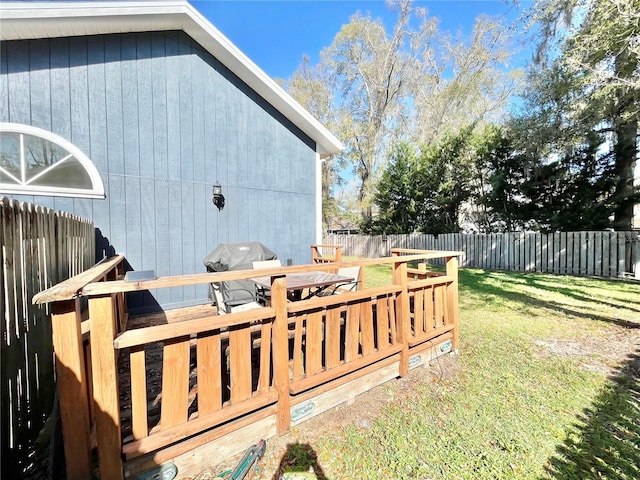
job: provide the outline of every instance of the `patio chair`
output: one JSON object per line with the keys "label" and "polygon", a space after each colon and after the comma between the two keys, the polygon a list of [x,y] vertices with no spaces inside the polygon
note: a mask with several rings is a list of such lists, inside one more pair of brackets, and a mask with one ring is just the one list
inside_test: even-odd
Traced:
{"label": "patio chair", "polygon": [[360,283],[360,276],[361,266],[356,266],[354,267],[344,267],[338,269],[337,274],[343,276],[352,278],[354,280],[337,284],[325,294],[340,294],[355,291],[357,290]]}
{"label": "patio chair", "polygon": [[281,261],[278,259],[273,259],[271,260],[253,261],[252,264],[253,269],[257,269],[274,268],[281,267]]}
{"label": "patio chair", "polygon": [[[270,289],[257,285],[256,286],[256,296],[258,302],[264,305],[270,305],[271,299],[271,294]],[[271,260],[253,261],[252,264],[254,270],[269,268],[273,268],[282,267],[280,259],[273,259]]]}
{"label": "patio chair", "polygon": [[[224,287],[221,288],[221,283],[211,283],[210,286],[211,293],[213,294],[214,301],[217,307],[217,311],[218,315],[240,312],[260,308],[264,306],[256,301],[250,301],[243,303],[233,305],[225,301]],[[242,291],[247,293],[252,298],[254,298],[255,293],[245,289],[236,289],[233,291]]]}

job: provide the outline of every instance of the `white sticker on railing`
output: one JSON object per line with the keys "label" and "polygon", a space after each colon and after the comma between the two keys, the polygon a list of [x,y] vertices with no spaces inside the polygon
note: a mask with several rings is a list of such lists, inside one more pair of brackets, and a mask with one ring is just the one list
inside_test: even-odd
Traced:
{"label": "white sticker on railing", "polygon": [[296,421],[311,414],[314,410],[316,406],[313,401],[307,401],[291,409],[291,421]]}
{"label": "white sticker on railing", "polygon": [[414,355],[409,358],[409,369],[413,368],[419,365],[420,364],[422,359],[420,355]]}

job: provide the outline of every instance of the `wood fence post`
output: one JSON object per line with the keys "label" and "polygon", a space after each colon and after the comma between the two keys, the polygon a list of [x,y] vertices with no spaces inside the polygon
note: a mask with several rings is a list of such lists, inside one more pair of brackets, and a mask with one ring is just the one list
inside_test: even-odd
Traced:
{"label": "wood fence post", "polygon": [[275,310],[275,318],[273,328],[273,347],[272,347],[274,367],[274,385],[279,395],[278,399],[276,425],[277,432],[280,436],[290,430],[291,423],[290,410],[290,400],[289,367],[288,363],[289,359],[288,328],[286,281],[284,276],[279,278],[274,278],[272,282],[271,297],[272,306]]}
{"label": "wood fence post", "polygon": [[66,473],[69,480],[90,478],[91,459],[90,436],[89,403],[86,385],[86,376],[84,360],[84,353],[81,329],[81,322],[80,299],[52,302],[52,336],[56,362],[56,371],[65,455]]}
{"label": "wood fence post", "polygon": [[[398,295],[396,301],[396,319],[399,320],[397,327],[398,333],[398,340],[403,346],[400,356],[399,375],[403,376],[407,374],[409,370],[409,347],[410,317],[410,308],[408,288],[408,274],[407,263],[399,259],[393,266],[393,283],[402,287],[401,291]],[[392,252],[393,257],[399,256],[398,253]]]}
{"label": "wood fence post", "polygon": [[96,432],[98,447],[100,480],[123,480],[123,467],[121,455],[121,433],[116,355],[113,343],[116,334],[115,301],[114,294],[89,297],[89,313],[91,321],[91,335],[90,335],[92,359],[93,393],[96,410],[95,415]]}
{"label": "wood fence post", "polygon": [[446,275],[452,279],[447,288],[447,296],[449,317],[448,322],[453,325],[452,351],[457,351],[458,349],[459,332],[458,309],[458,258],[455,256],[446,258]]}

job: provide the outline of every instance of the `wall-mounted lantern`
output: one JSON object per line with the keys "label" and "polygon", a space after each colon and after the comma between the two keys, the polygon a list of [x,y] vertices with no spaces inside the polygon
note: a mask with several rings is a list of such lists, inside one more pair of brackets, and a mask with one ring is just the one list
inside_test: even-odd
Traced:
{"label": "wall-mounted lantern", "polygon": [[213,198],[212,200],[214,204],[218,209],[220,211],[224,208],[225,204],[225,198],[223,194],[222,193],[222,189],[221,184],[217,183],[213,185]]}

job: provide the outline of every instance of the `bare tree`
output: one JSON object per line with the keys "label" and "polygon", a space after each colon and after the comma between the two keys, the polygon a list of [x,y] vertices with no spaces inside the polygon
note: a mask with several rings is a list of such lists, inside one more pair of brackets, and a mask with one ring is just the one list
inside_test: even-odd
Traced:
{"label": "bare tree", "polygon": [[446,36],[438,31],[438,19],[427,16],[426,9],[412,7],[411,0],[392,0],[387,3],[397,14],[397,20],[391,32],[386,31],[382,20],[357,12],[339,32],[331,45],[322,51],[320,65],[312,68],[304,61],[288,86],[293,95],[313,112],[318,111],[338,133],[345,145],[342,161],[351,166],[360,183],[357,196],[362,221],[371,219],[375,184],[397,140],[412,140],[419,143],[428,143],[439,138],[448,131],[468,126],[503,107],[510,92],[511,82],[505,80],[506,75],[499,67],[508,57],[506,45],[507,32],[499,23],[486,19],[479,19],[471,38]]}

